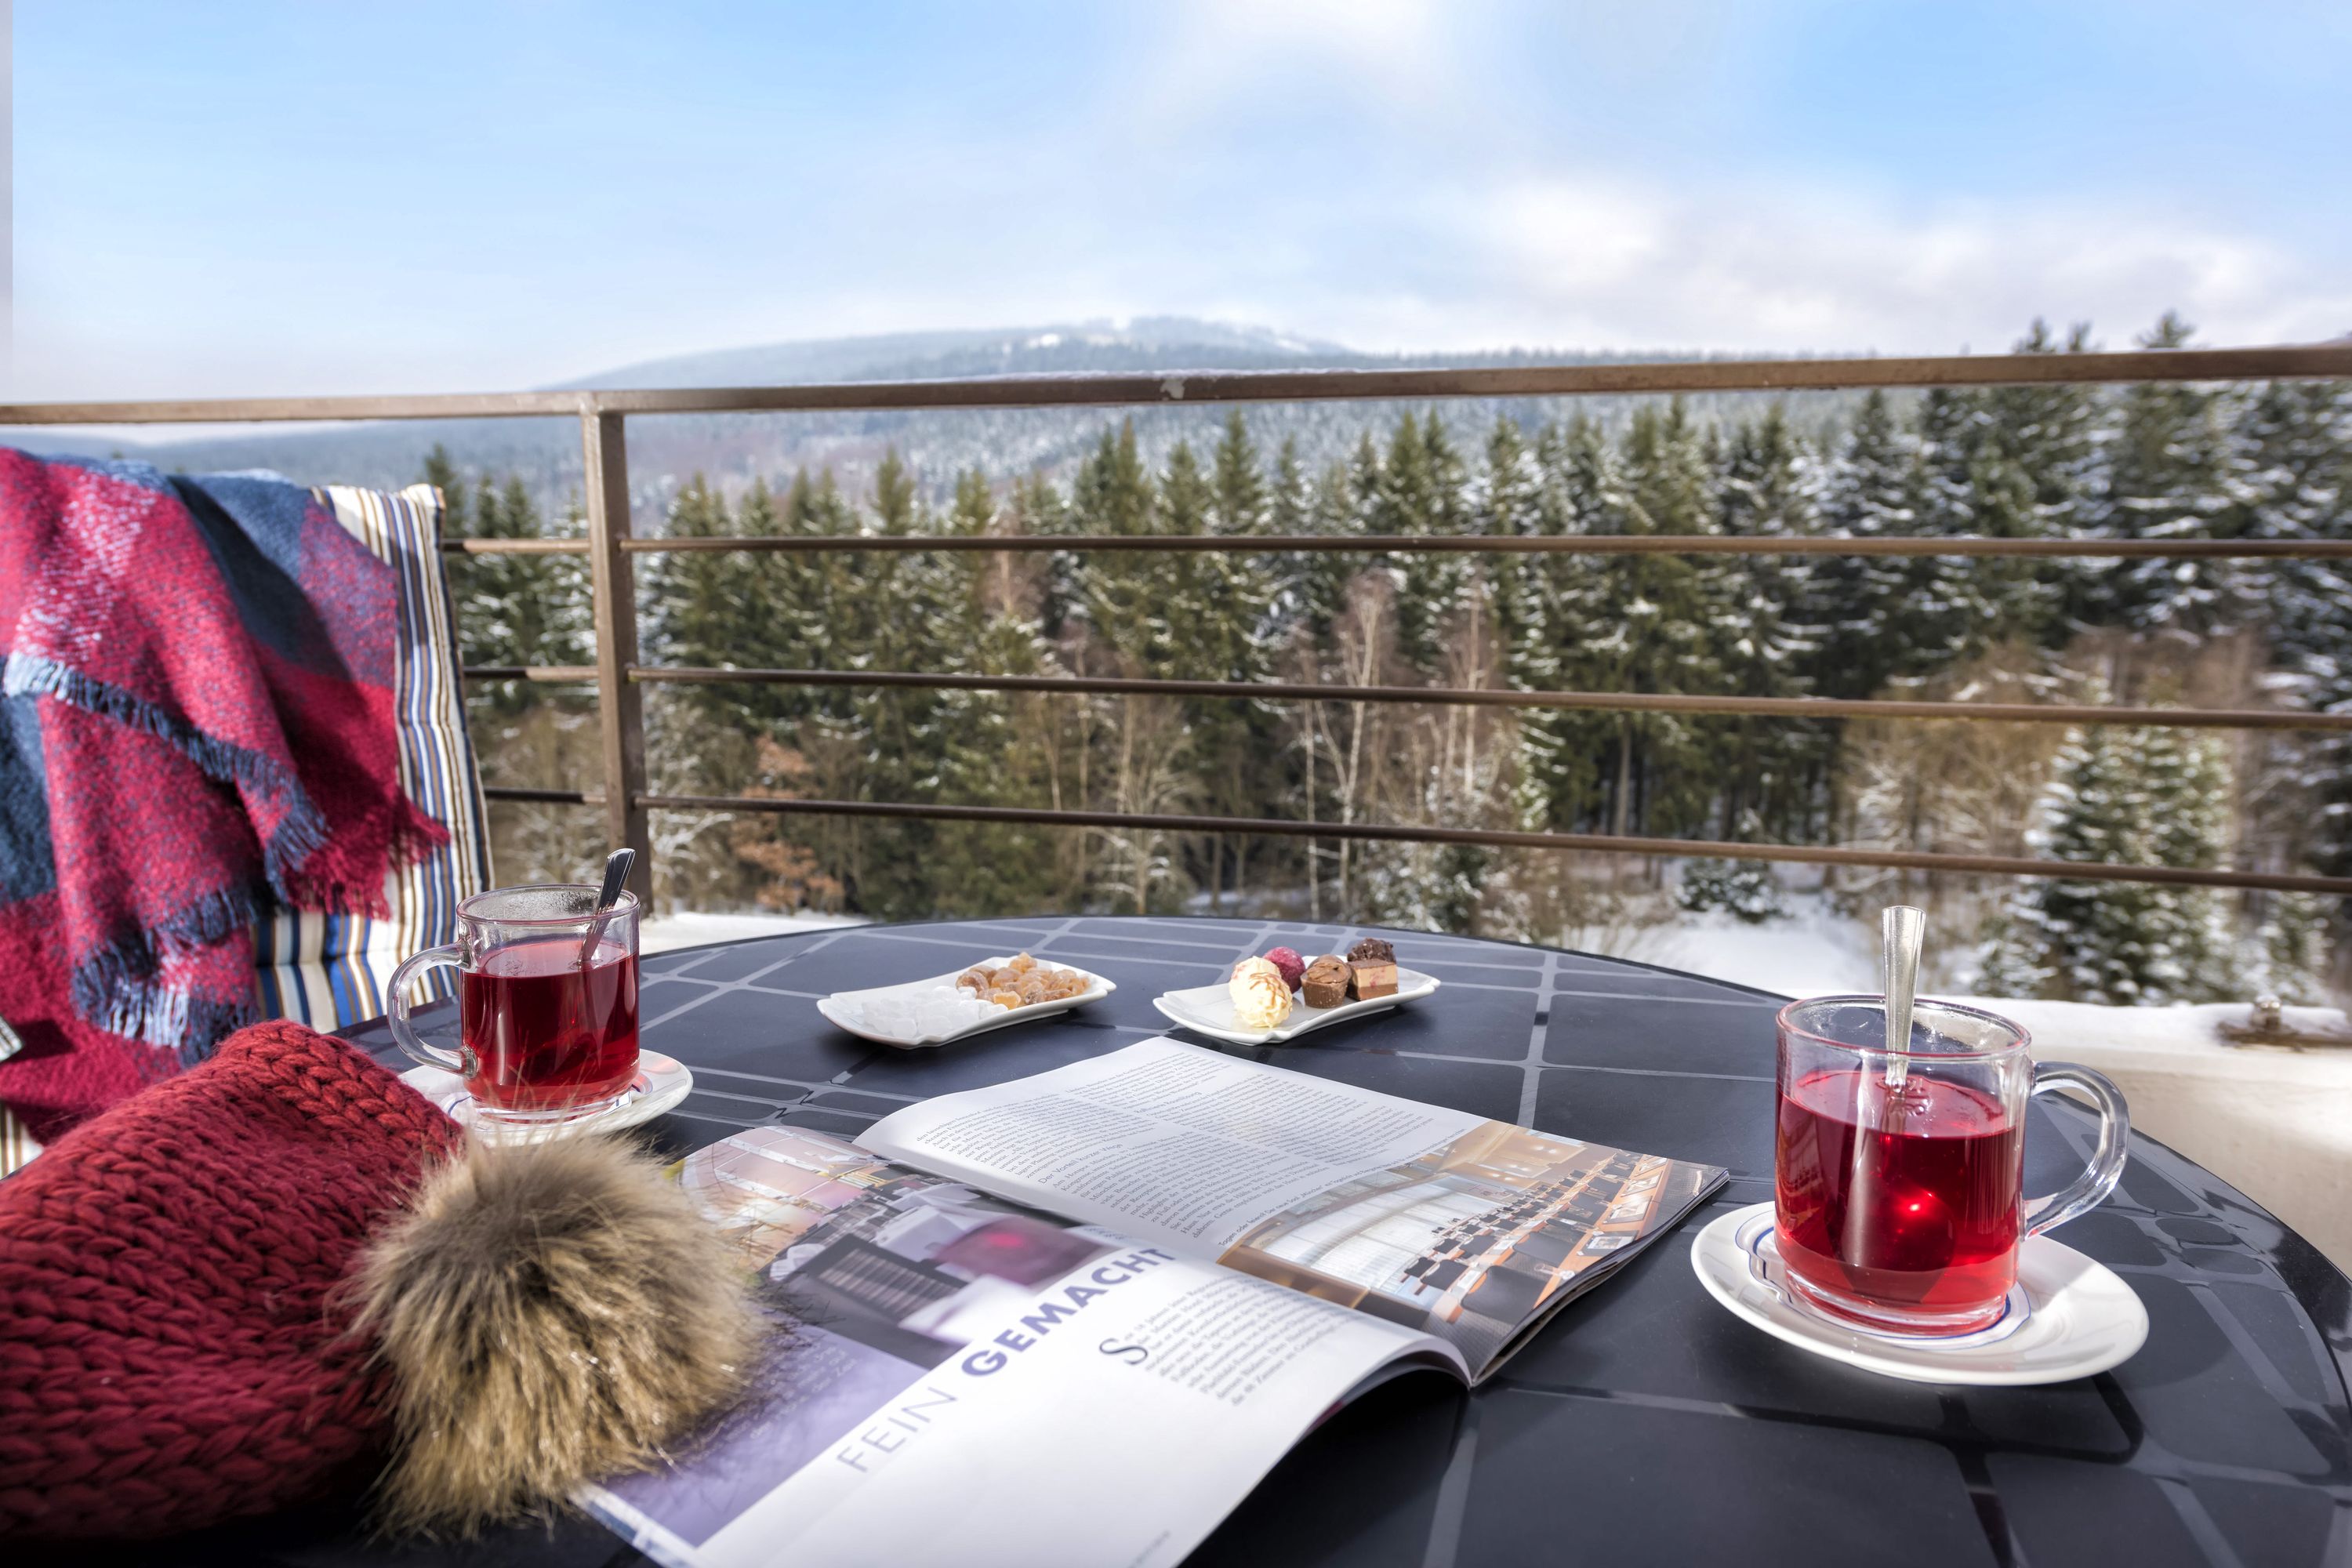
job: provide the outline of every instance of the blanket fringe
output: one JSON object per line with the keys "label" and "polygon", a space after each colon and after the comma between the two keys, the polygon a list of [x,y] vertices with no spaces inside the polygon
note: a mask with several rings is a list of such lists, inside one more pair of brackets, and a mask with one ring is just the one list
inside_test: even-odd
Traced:
{"label": "blanket fringe", "polygon": [[98,955],[75,969],[70,983],[75,1007],[88,1021],[111,1033],[160,1048],[184,1068],[208,1058],[227,1035],[262,1016],[257,996],[234,1001],[202,995],[184,986],[172,986],[130,976],[114,962],[118,955],[111,952]]}
{"label": "blanket fringe", "polygon": [[55,661],[22,652],[11,652],[0,670],[0,696],[45,695],[70,706],[152,735],[189,758],[207,776],[263,796],[279,809],[282,817],[268,836],[264,864],[270,886],[285,902],[293,903],[292,880],[310,858],[327,846],[327,834],[320,814],[299,782],[270,758],[207,735],[157,705]]}

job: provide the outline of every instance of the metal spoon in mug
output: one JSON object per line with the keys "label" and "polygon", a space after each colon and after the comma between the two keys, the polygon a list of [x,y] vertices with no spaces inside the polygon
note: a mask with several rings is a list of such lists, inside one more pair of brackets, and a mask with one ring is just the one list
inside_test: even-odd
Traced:
{"label": "metal spoon in mug", "polygon": [[1882,973],[1885,1015],[1885,1083],[1889,1089],[1900,1089],[1906,1080],[1916,987],[1924,942],[1926,914],[1917,908],[1893,906],[1882,910]]}
{"label": "metal spoon in mug", "polygon": [[601,887],[581,949],[580,968],[583,975],[587,973],[605,922],[605,917],[618,900],[635,858],[634,847],[623,847],[611,852],[604,865]]}

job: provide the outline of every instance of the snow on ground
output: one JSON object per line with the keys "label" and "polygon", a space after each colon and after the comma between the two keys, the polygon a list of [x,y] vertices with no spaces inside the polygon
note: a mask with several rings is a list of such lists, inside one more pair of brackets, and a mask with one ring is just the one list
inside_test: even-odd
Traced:
{"label": "snow on ground", "polygon": [[804,913],[783,915],[761,913],[726,914],[694,911],[679,911],[646,920],[640,930],[641,952],[654,953],[688,946],[870,923],[865,917]]}
{"label": "snow on ground", "polygon": [[1684,914],[1673,922],[1570,933],[1569,945],[1788,994],[1801,995],[1878,992],[1874,935],[1859,922],[1822,909],[1760,924],[1746,924],[1725,913]]}

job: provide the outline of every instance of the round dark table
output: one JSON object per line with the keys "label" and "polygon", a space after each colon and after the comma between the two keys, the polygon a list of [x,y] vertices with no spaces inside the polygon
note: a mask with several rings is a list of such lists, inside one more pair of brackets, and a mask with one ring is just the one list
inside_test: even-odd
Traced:
{"label": "round dark table", "polygon": [[[2147,1304],[2151,1328],[2145,1349],[2112,1373],[2032,1390],[1941,1388],[1886,1380],[1807,1355],[1734,1319],[1704,1293],[1686,1259],[1690,1235],[1720,1214],[1771,1196],[1775,996],[1744,987],[1591,954],[1391,931],[1401,961],[1444,981],[1437,997],[1276,1047],[1222,1047],[1301,1071],[1597,1142],[1727,1166],[1729,1185],[1613,1279],[1570,1305],[1478,1394],[1437,1377],[1401,1379],[1352,1405],[1296,1448],[1198,1551],[1194,1563],[1395,1564],[1400,1568],[1545,1563],[2035,1564],[2307,1564],[2352,1562],[2352,1284],[2301,1237],[2192,1163],[2142,1137],[2115,1197],[2061,1234],[2126,1279]],[[909,1100],[1037,1072],[1174,1029],[1150,1005],[1160,991],[1217,982],[1236,958],[1284,942],[1308,954],[1340,950],[1365,928],[1241,921],[1058,918],[829,930],[664,953],[644,961],[645,1042],[693,1068],[696,1090],[655,1132],[680,1151],[770,1121],[849,1135]],[[817,1016],[818,995],[947,971],[984,954],[1024,949],[1107,973],[1120,988],[1103,1003],[934,1050],[901,1052],[850,1037]],[[469,1563],[614,1564],[642,1561],[594,1525],[514,1532],[453,1557]],[[2054,1191],[2084,1163],[2093,1121],[2068,1104],[2036,1100],[2026,1152],[2029,1191]],[[288,1521],[243,1540],[247,1561],[391,1561]],[[385,1061],[397,1061],[379,1023],[345,1033]]]}

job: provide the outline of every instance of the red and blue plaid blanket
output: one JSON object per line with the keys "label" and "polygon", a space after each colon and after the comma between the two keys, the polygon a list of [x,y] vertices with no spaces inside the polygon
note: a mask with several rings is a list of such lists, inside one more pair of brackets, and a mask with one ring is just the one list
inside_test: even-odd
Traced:
{"label": "red and blue plaid blanket", "polygon": [[401,793],[394,716],[395,584],[392,570],[347,532],[310,491],[270,477],[167,477],[145,464],[42,458],[0,450],[0,1014],[25,1043],[0,1068],[0,1098],[43,1135],[207,1054],[257,1010],[250,923],[274,900],[297,908],[382,916],[388,870],[446,833]]}

